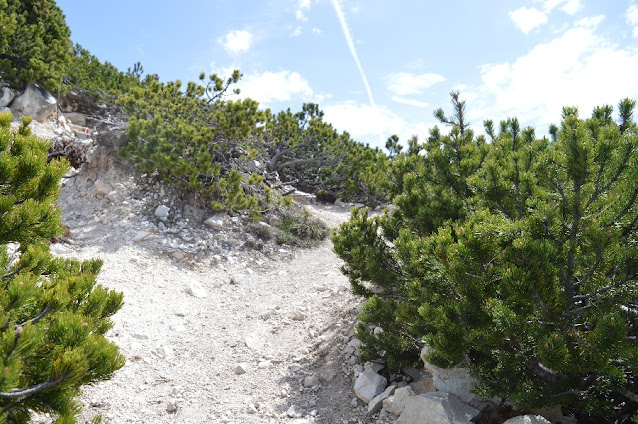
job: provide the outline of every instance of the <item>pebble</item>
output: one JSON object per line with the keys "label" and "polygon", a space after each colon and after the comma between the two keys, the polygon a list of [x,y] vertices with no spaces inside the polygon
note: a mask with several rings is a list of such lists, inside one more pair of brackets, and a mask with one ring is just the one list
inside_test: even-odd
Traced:
{"label": "pebble", "polygon": [[208,297],[208,293],[207,292],[198,282],[194,281],[190,281],[184,284],[184,291],[188,294],[197,298],[204,298]]}
{"label": "pebble", "polygon": [[169,413],[173,413],[177,412],[178,408],[176,402],[169,401],[167,404],[166,409],[167,412]]}
{"label": "pebble", "polygon": [[234,371],[236,375],[241,375],[246,373],[248,369],[248,367],[246,363],[239,363],[241,364],[237,365]]}
{"label": "pebble", "polygon": [[155,209],[154,214],[159,219],[163,220],[167,219],[169,214],[170,209],[168,206],[164,205],[160,205]]}

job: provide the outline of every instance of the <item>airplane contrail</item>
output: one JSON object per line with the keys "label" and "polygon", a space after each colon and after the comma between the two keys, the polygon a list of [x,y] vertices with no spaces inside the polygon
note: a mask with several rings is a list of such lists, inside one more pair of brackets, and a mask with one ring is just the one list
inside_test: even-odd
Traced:
{"label": "airplane contrail", "polygon": [[339,0],[331,0],[336,13],[341,25],[344,35],[352,56],[359,71],[361,76],[368,95],[371,106],[375,108],[375,104],[370,87],[366,76],[359,59],[348,27],[342,10],[340,5]]}

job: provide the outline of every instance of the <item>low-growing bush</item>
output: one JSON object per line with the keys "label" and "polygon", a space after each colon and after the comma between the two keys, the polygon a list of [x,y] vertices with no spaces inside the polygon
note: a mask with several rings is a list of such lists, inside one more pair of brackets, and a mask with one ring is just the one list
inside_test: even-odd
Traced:
{"label": "low-growing bush", "polygon": [[[449,136],[434,128],[424,145],[413,144],[408,152],[395,155],[389,174],[395,211],[370,219],[365,211],[355,211],[350,221],[338,228],[332,239],[355,292],[367,297],[356,336],[363,340],[362,360],[383,358],[391,369],[417,364],[422,346],[428,346],[426,360],[445,368],[465,363],[477,381],[476,392],[487,397],[502,397],[519,409],[561,406],[611,420],[638,419],[638,221],[638,130],[632,118],[636,101],[625,99],[619,103],[619,122],[613,122],[611,106],[596,108],[590,119],[581,119],[576,108],[564,108],[561,127],[552,131],[556,139],[537,138],[531,128],[522,129],[515,118],[502,122],[498,132],[491,121],[484,122],[487,139],[475,136],[465,123],[465,104],[453,93],[454,114],[448,118],[441,109],[435,113],[441,122],[452,126]],[[369,331],[380,326],[384,331]]]}
{"label": "low-growing bush", "polygon": [[66,229],[60,222],[60,211],[55,205],[59,190],[59,181],[69,168],[65,160],[47,160],[50,143],[32,135],[28,126],[30,119],[23,119],[23,125],[16,131],[10,131],[11,113],[0,114],[0,266],[0,422],[23,423],[30,421],[31,411],[50,413],[60,422],[73,422],[80,408],[76,399],[80,386],[107,379],[125,363],[116,346],[103,336],[113,326],[110,317],[122,307],[123,295],[95,283],[102,264],[98,259],[84,261],[51,257],[48,240],[65,234]]}

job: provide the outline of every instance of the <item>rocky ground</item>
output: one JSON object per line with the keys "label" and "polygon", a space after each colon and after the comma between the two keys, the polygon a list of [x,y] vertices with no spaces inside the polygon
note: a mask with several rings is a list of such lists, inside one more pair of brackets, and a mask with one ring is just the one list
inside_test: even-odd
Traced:
{"label": "rocky ground", "polygon": [[[114,317],[115,327],[108,334],[127,359],[126,365],[109,381],[85,388],[81,399],[84,409],[79,422],[85,422],[100,414],[111,423],[302,423],[391,422],[390,417],[366,416],[367,408],[353,393],[354,374],[361,371],[350,345],[359,299],[350,294],[348,281],[339,271],[340,264],[328,239],[313,249],[294,248],[270,242],[258,251],[251,247],[255,237],[240,217],[218,216],[211,228],[203,223],[208,216],[153,179],[136,176],[132,170],[104,152],[94,152],[89,164],[65,180],[60,202],[64,211],[63,222],[69,227],[70,235],[51,247],[54,254],[86,259],[96,257],[105,260],[99,283],[125,293],[125,306]],[[333,228],[349,217],[349,207],[313,204],[305,207]],[[37,133],[51,137],[56,135],[53,128],[34,124]]]}

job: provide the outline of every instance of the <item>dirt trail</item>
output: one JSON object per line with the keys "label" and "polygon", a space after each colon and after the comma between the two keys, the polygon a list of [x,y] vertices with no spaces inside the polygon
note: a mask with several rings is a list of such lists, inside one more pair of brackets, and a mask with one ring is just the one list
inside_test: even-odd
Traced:
{"label": "dirt trail", "polygon": [[[132,178],[119,171],[103,174],[120,193],[110,201],[95,192],[95,173],[68,180],[59,201],[64,209],[63,220],[73,235],[73,244],[54,245],[55,254],[85,259],[99,257],[105,261],[98,282],[125,293],[125,305],[114,317],[115,327],[106,335],[119,346],[128,363],[110,380],[85,388],[81,400],[84,409],[79,422],[86,422],[99,413],[113,423],[322,423],[367,422],[363,405],[352,406],[353,363],[342,352],[350,338],[359,299],[350,294],[348,281],[339,271],[340,263],[329,240],[312,249],[294,249],[278,246],[268,254],[247,248],[242,244],[243,232],[218,233],[197,222],[190,222],[191,228],[181,229],[180,235],[192,242],[217,246],[220,253],[178,261],[167,253],[174,244],[169,232],[155,231],[151,207],[156,204],[138,195],[142,189]],[[350,211],[338,206],[309,205],[307,210],[334,227],[348,218]],[[139,243],[131,241],[141,227],[149,230],[150,238]],[[205,290],[206,297],[194,297],[184,289],[190,285]]]}

